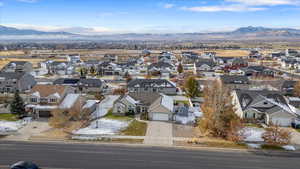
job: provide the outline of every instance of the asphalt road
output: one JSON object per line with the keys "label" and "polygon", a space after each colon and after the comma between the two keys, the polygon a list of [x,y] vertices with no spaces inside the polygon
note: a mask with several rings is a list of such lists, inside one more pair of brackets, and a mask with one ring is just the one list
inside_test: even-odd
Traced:
{"label": "asphalt road", "polygon": [[44,168],[63,169],[151,169],[225,169],[299,169],[300,163],[300,154],[272,153],[274,154],[265,153],[243,152],[212,151],[206,150],[194,150],[174,149],[151,147],[139,147],[121,146],[97,144],[92,145],[88,144],[70,144],[48,143],[35,143],[13,142],[8,142],[0,141],[0,165],[2,168],[19,160],[30,160],[35,162]]}

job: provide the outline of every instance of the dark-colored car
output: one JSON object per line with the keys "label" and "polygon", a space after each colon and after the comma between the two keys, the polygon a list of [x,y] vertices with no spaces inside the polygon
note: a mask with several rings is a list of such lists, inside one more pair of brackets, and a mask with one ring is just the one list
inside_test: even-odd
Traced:
{"label": "dark-colored car", "polygon": [[37,165],[32,162],[20,161],[10,166],[10,169],[40,169]]}

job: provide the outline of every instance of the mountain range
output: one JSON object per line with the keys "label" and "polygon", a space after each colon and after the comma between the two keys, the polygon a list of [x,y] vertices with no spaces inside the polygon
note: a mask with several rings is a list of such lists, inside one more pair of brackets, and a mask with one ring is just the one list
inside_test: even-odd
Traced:
{"label": "mountain range", "polygon": [[238,28],[238,29],[228,32],[201,33],[183,33],[161,34],[138,34],[134,33],[124,34],[100,35],[87,36],[87,35],[74,34],[69,32],[51,32],[41,31],[30,29],[19,29],[11,27],[1,26],[0,24],[0,39],[37,39],[69,39],[102,40],[164,40],[174,40],[178,41],[183,40],[249,40],[263,40],[286,39],[295,39],[300,40],[300,29],[284,28],[277,28],[255,27],[251,26]]}

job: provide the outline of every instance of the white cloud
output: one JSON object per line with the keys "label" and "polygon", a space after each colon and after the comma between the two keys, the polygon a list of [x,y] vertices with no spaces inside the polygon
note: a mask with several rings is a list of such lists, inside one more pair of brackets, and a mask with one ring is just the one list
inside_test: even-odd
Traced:
{"label": "white cloud", "polygon": [[235,12],[252,11],[259,11],[266,10],[266,8],[258,7],[251,7],[243,5],[242,5],[236,4],[238,5],[229,5],[211,6],[207,6],[189,7],[182,7],[181,9],[183,10],[195,12]]}
{"label": "white cloud", "polygon": [[164,4],[163,7],[167,9],[173,8],[175,5],[173,4],[167,3],[169,4]]}
{"label": "white cloud", "polygon": [[298,0],[224,0],[227,2],[231,2],[243,4],[249,6],[270,6],[287,5],[299,5],[300,1]]}

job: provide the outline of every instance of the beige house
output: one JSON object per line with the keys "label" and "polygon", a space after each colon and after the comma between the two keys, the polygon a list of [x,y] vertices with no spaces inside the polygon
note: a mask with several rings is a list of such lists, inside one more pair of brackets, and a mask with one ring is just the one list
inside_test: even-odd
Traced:
{"label": "beige house", "polygon": [[164,121],[171,121],[173,120],[174,110],[174,101],[172,97],[161,94],[161,96],[155,101],[151,104],[148,110],[148,116],[149,120]]}

